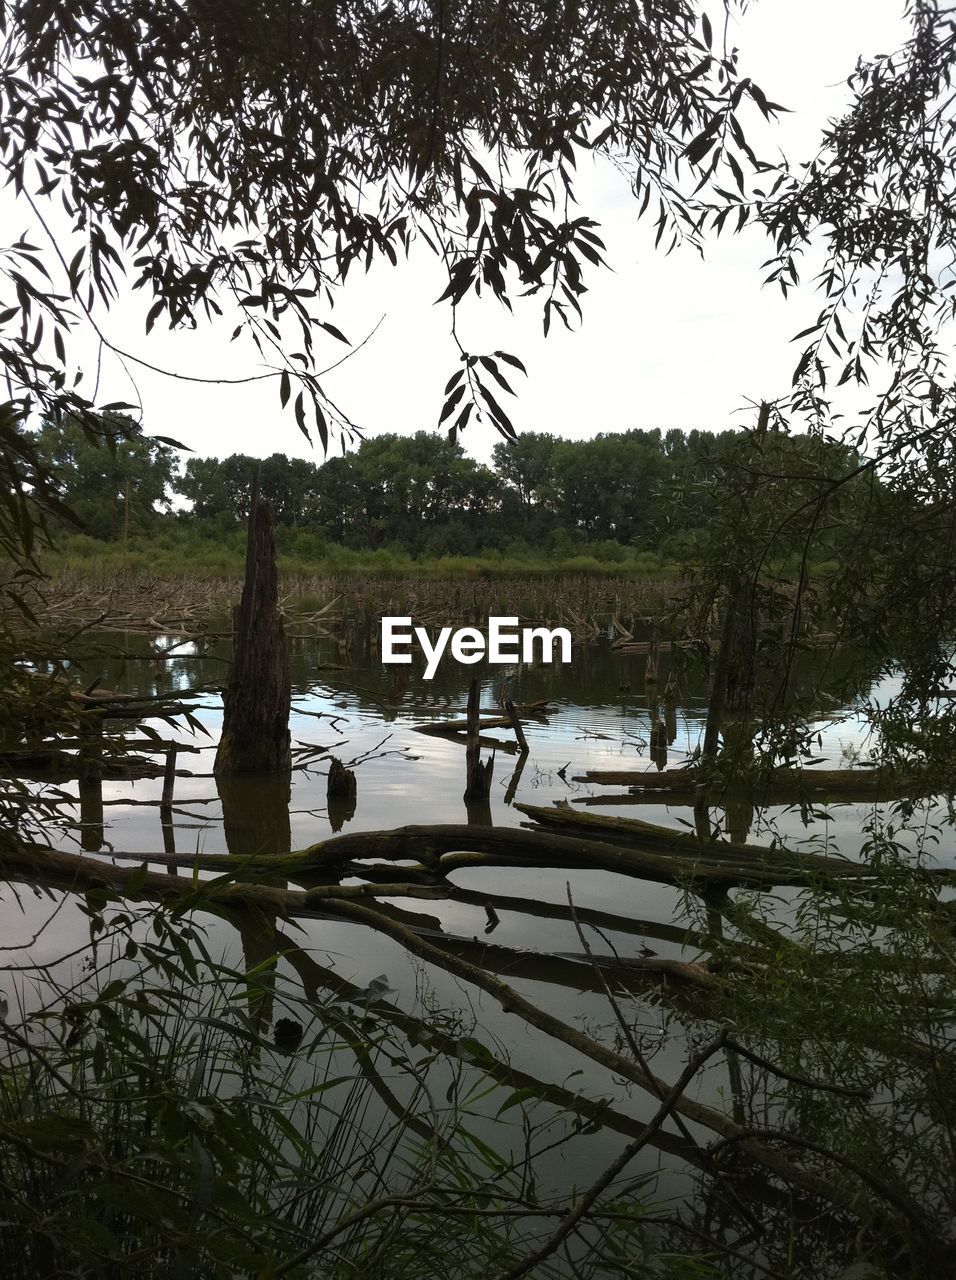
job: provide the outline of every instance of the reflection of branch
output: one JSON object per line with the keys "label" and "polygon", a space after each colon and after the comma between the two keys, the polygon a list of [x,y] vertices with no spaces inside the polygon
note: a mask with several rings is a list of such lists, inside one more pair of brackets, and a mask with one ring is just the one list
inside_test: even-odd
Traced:
{"label": "reflection of branch", "polygon": [[795,1134],[766,1129],[748,1128],[736,1136],[721,1139],[716,1149],[724,1148],[731,1143],[742,1141],[751,1136],[770,1141],[777,1141],[815,1153],[852,1173],[890,1204],[894,1205],[903,1215],[918,1226],[927,1241],[938,1237],[934,1231],[932,1223],[916,1206],[896,1192],[893,1187],[881,1181],[861,1164],[823,1145]]}
{"label": "reflection of branch", "polygon": [[[466,961],[446,953],[412,931],[353,902],[330,899],[330,906],[336,915],[368,925],[400,942],[406,950],[487,992],[499,1003],[504,1011],[518,1014],[524,1021],[643,1088],[664,1096],[671,1092],[667,1083],[626,1057],[587,1036],[538,1007],[503,982]],[[800,1168],[765,1144],[756,1140],[720,1111],[679,1094],[670,1105],[689,1119],[741,1144],[750,1156],[788,1182],[838,1205],[846,1205],[850,1199],[842,1190],[811,1172]]]}
{"label": "reflection of branch", "polygon": [[[589,960],[604,988],[605,994],[614,1013],[619,1026],[635,1059],[650,1077],[652,1074],[639,1045],[593,954],[577,915],[571,892],[570,882],[566,882],[567,898],[574,925],[581,943]],[[759,1230],[759,1226],[732,1186],[725,1189],[752,1226]],[[690,1142],[691,1136],[682,1118],[678,1115],[674,1118],[683,1137]],[[664,1104],[668,1095],[664,1095],[655,1084],[655,1089]],[[713,1162],[708,1152],[708,1166],[710,1172],[714,1172]],[[719,1032],[718,1041],[726,1040],[726,1030]],[[662,973],[662,983],[666,985],[666,978]],[[690,969],[690,966],[681,965],[681,969]]]}
{"label": "reflection of branch", "polygon": [[[390,1026],[397,1027],[418,1041],[469,1061],[485,1075],[511,1090],[523,1090],[562,1111],[578,1117],[592,1125],[599,1126],[633,1137],[642,1131],[642,1123],[631,1116],[614,1110],[606,1101],[594,1101],[559,1085],[546,1082],[494,1057],[483,1045],[470,1046],[472,1042],[442,1031],[439,1027],[422,1021],[393,1004],[379,1000],[367,1007],[367,1013],[384,1018]],[[338,998],[360,1003],[365,995],[358,986],[318,963],[311,955],[287,936],[277,930],[277,944],[282,946],[282,956],[300,976],[307,1000],[316,1001],[319,987],[331,992]],[[704,1154],[695,1142],[687,1143],[675,1135],[660,1132],[654,1136],[653,1144],[695,1166],[704,1167]]]}
{"label": "reflection of branch", "polygon": [[595,1203],[599,1197],[662,1126],[677,1104],[687,1086],[707,1060],[723,1047],[726,1038],[722,1031],[718,1037],[690,1060],[676,1082],[665,1094],[657,1111],[641,1133],[617,1158],[578,1200],[552,1234],[533,1252],[512,1266],[499,1273],[495,1280],[517,1280],[553,1254]]}
{"label": "reflection of branch", "polygon": [[5,946],[0,946],[0,951],[6,952],[28,950],[33,946],[52,923],[68,900],[65,895],[56,906],[52,912],[43,922],[30,940],[24,943]]}

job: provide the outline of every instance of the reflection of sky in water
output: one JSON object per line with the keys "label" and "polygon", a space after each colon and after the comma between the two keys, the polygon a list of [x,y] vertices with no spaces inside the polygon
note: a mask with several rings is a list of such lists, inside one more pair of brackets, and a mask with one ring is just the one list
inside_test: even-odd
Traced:
{"label": "reflection of sky in water", "polygon": [[[513,796],[520,802],[543,805],[623,792],[572,780],[587,770],[644,768],[650,717],[643,691],[644,661],[594,647],[575,651],[571,668],[458,668],[446,662],[433,683],[423,682],[418,668],[385,668],[372,654],[354,655],[350,668],[330,645],[293,641],[294,709],[290,728],[295,746],[323,746],[347,764],[357,759],[358,809],[344,831],[378,830],[412,823],[465,823],[463,744],[416,732],[412,726],[464,708],[469,677],[481,674],[484,707],[491,708],[504,674],[517,704],[548,698],[558,705],[548,722],[524,721],[530,751]],[[457,870],[450,881],[463,891],[562,905],[569,883],[576,906],[646,922],[648,929],[608,930],[604,940],[592,932],[590,942],[603,955],[610,944],[627,957],[645,945],[661,956],[680,956],[680,943],[653,930],[682,918],[682,894],[672,888],[597,871],[508,867]],[[626,1095],[595,1065],[501,1012],[494,1001],[428,965],[427,980],[438,1003],[468,1010],[489,1034],[502,1042],[515,1065],[557,1081],[578,1070],[573,1087],[591,1096]],[[197,775],[176,778],[174,844],[187,865],[191,852],[227,853],[212,763],[221,721],[219,697],[209,693],[196,714],[210,738],[174,732],[157,720],[156,730],[201,750],[179,755],[178,766]],[[314,957],[361,986],[385,972],[403,1008],[414,1008],[422,970],[395,942],[340,921],[306,918],[292,934]],[[227,650],[188,643],[174,648],[167,661],[83,661],[77,678],[128,693],[174,692],[223,682]],[[766,842],[775,834],[789,845],[858,856],[872,805],[856,802],[808,812],[776,806],[756,816],[748,839]],[[157,807],[129,802],[158,800],[162,779],[104,782],[106,840],[113,849],[146,855],[164,848]],[[501,909],[499,925],[487,941],[503,948],[580,956],[581,943],[570,921]],[[291,845],[299,849],[331,835],[326,809],[327,757],[320,754],[294,773],[291,800]],[[819,762],[835,768],[869,748],[862,709],[820,701]],[[609,1023],[605,1001],[555,983],[513,977],[501,974],[541,1006],[579,1027]],[[404,900],[394,905],[430,919],[433,928],[463,939],[485,939],[486,917],[482,902]],[[706,706],[706,678],[699,672],[680,679],[675,737],[667,762],[678,765],[700,742]],[[660,1043],[660,1009],[650,1000],[635,999],[627,1004],[662,1076],[674,1078],[684,1063],[681,1043]],[[88,922],[71,902],[29,951],[32,963],[49,963],[88,939]],[[7,888],[1,905],[9,946],[27,941],[50,911],[48,902],[21,888],[18,902]],[[490,807],[494,825],[517,825],[523,818],[505,800],[519,758],[503,747],[496,755]],[[604,803],[587,809],[686,829],[691,810],[659,800],[624,807]],[[604,1137],[586,1145],[573,1172],[576,1179],[601,1168],[610,1149]],[[223,921],[208,920],[213,950],[235,951],[237,937]],[[803,691],[815,689],[820,667],[813,655],[802,655],[795,681]],[[897,685],[891,677],[869,692],[871,700],[883,706]],[[942,863],[955,863],[949,834],[936,853]],[[154,640],[159,651],[177,643],[171,634]],[[120,646],[134,652],[143,639],[126,636]],[[783,917],[793,895],[778,893]],[[510,743],[511,733],[490,731],[488,736]]]}

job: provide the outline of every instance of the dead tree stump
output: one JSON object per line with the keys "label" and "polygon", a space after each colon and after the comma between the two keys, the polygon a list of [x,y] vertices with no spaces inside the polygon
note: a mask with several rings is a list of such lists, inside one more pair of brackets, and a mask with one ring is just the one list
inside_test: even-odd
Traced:
{"label": "dead tree stump", "polygon": [[354,771],[348,769],[337,757],[332,757],[327,782],[327,810],[332,831],[336,833],[354,816],[357,802],[357,780]]}
{"label": "dead tree stump", "polygon": [[492,779],[494,760],[494,751],[485,763],[481,761],[480,729],[480,686],[476,678],[470,682],[467,709],[466,772],[466,789],[464,795],[465,801],[485,800],[489,797]]}
{"label": "dead tree stump", "polygon": [[291,688],[288,647],[278,603],[277,567],[271,505],[258,496],[258,478],[254,485],[248,530],[245,576],[241,602],[234,612],[234,658],[228,686],[224,694],[224,722],[213,771],[218,775],[285,772],[291,770],[291,747],[289,727]]}

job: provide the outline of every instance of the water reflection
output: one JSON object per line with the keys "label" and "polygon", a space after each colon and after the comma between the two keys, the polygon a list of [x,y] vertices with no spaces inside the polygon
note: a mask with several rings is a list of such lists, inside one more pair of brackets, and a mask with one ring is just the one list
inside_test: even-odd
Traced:
{"label": "water reflection", "polygon": [[[355,637],[352,666],[345,667],[336,646],[303,637],[292,642],[294,772],[291,778],[211,778],[211,751],[190,757],[192,775],[176,777],[176,810],[158,822],[161,778],[130,782],[78,778],[84,847],[150,854],[160,841],[187,866],[194,851],[233,857],[274,856],[318,842],[348,826],[350,835],[414,823],[463,823],[479,829],[515,828],[525,819],[515,804],[571,802],[578,812],[620,813],[623,805],[640,806],[640,817],[685,831],[694,823],[693,792],[637,793],[575,781],[589,769],[673,768],[690,757],[700,741],[707,695],[707,674],[701,665],[660,654],[656,682],[647,680],[647,657],[620,654],[603,643],[576,649],[570,668],[517,663],[510,669],[442,665],[434,681],[424,682],[420,665],[387,667]],[[426,911],[415,897],[392,898],[375,906],[382,918],[430,939],[438,956],[479,965],[564,1020],[609,1034],[603,981],[610,981],[626,1003],[629,1025],[662,1077],[675,1078],[683,1064],[682,1029],[695,1019],[694,993],[650,977],[641,960],[686,961],[707,948],[707,928],[688,918],[683,891],[589,866],[469,865],[463,860],[443,881]],[[277,912],[258,907],[233,916],[234,928],[217,925],[224,950],[256,978],[249,990],[250,1011],[261,1026],[273,1021],[278,968],[292,969],[311,998],[333,989],[359,1004],[370,983],[385,973],[396,994],[386,1013],[395,1025],[422,1028],[434,1008],[462,1009],[473,998],[453,969],[413,959],[388,934],[341,919],[302,914],[294,935],[277,932]],[[516,1019],[485,1002],[476,1010],[489,1037],[508,1051],[479,1065],[506,1086],[533,1089],[534,1095],[604,1125],[611,1136],[582,1149],[573,1177],[555,1166],[554,1182],[584,1181],[604,1164],[614,1139],[638,1126],[628,1088],[566,1046],[528,1035]],[[793,806],[791,796],[769,792],[765,806],[737,796],[706,815],[737,845],[776,833],[789,844],[858,854],[869,798],[819,814]],[[518,705],[549,699],[557,708],[547,721],[523,720],[530,751],[519,753],[509,729],[482,732],[482,759],[495,750],[493,785],[482,799],[465,801],[465,742],[416,732],[416,724],[463,715],[469,679],[478,674],[484,709],[495,710],[495,690],[504,688]],[[171,652],[157,677],[155,662],[108,658],[106,650],[117,638],[86,636],[91,651],[76,665],[80,679],[134,693],[209,687],[221,683],[228,651],[217,638]],[[796,655],[793,682],[796,693],[820,709],[821,761],[839,765],[844,750],[863,746],[862,727],[851,706],[833,701],[854,664],[849,654]],[[742,1112],[744,1083],[733,1055],[726,1055],[710,1094],[724,1092],[736,1114]],[[329,795],[328,774],[331,755],[355,763],[357,793]],[[692,1163],[702,1158],[697,1145],[671,1130],[658,1135],[658,1148]],[[215,740],[221,717],[218,698],[210,692],[196,714]],[[578,922],[599,958],[598,968],[588,963],[565,896],[570,883]],[[388,874],[421,886],[405,858],[389,864]],[[148,640],[126,636],[124,651],[150,653]],[[715,937],[724,922],[713,908],[703,918]],[[64,932],[57,945],[86,941],[82,916],[74,940]],[[662,1187],[675,1190],[674,1169],[662,1176]],[[740,750],[752,740],[752,730],[742,726]],[[642,1169],[653,1172],[658,1154],[649,1154]],[[367,870],[355,862],[347,883]],[[575,1091],[553,1082],[575,1077]],[[449,1033],[449,1047],[467,1037]]]}
{"label": "water reflection", "polygon": [[[285,774],[259,776],[241,775],[216,775],[215,781],[222,808],[223,832],[229,856],[240,858],[288,853],[291,848],[291,777]],[[255,971],[257,978],[249,993],[250,1018],[259,1026],[272,1023],[273,1012],[275,961],[274,936],[277,914],[262,907],[245,909],[237,914],[237,925],[242,947],[244,968],[247,973]],[[261,880],[261,873],[252,878]]]}

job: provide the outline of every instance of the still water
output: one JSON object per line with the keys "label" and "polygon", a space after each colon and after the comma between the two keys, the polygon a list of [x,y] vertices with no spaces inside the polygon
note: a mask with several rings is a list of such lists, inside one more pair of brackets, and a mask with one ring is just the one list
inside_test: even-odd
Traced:
{"label": "still water", "polygon": [[[211,773],[222,708],[215,688],[224,681],[230,649],[217,641],[181,643],[178,636],[85,635],[70,666],[79,687],[101,686],[133,695],[204,692],[193,711],[208,737],[152,722],[158,733],[196,749],[179,754],[172,831],[163,831],[158,811],[161,778],[104,782],[102,846],[84,832],[88,858],[175,850],[187,875],[190,855],[287,851],[320,842],[336,832],[363,832],[421,823],[522,824],[515,802],[547,806],[561,800],[595,813],[637,818],[685,830],[692,824],[688,808],[579,780],[586,770],[651,768],[648,752],[651,714],[644,690],[645,658],[619,654],[606,642],[575,648],[570,666],[463,667],[445,661],[432,681],[423,680],[421,666],[384,666],[372,647],[344,657],[326,637],[301,635],[292,640],[294,772],[290,791],[268,779],[248,779],[220,788]],[[473,867],[452,871],[446,899],[389,899],[392,915],[503,978],[531,1001],[578,1029],[613,1043],[617,1031],[568,911],[569,891],[595,953],[697,959],[687,901],[681,890],[603,871],[512,867]],[[352,992],[378,988],[402,1013],[423,1018],[445,1010],[454,1037],[478,1037],[514,1069],[592,1100],[609,1099],[620,1113],[644,1122],[656,1101],[566,1045],[542,1036],[482,992],[438,967],[413,959],[397,942],[350,922],[319,917],[302,919],[296,932],[283,925],[285,941],[297,944],[299,963],[280,959],[278,976],[294,986],[311,978]],[[517,755],[511,731],[487,731],[498,742],[489,807],[479,813],[464,803],[465,756],[463,743],[419,732],[414,726],[463,715],[469,679],[482,681],[482,708],[493,709],[507,696],[520,706],[546,699],[553,709],[546,720],[525,719],[529,755]],[[774,834],[793,847],[858,856],[872,802],[758,810],[732,816],[737,837],[767,844]],[[849,658],[800,654],[794,684],[800,694],[819,699],[817,762],[834,769],[864,757],[871,744],[860,708],[834,699]],[[4,892],[0,905],[8,947],[27,944],[55,907],[56,918],[20,956],[25,965],[52,964],[89,942],[88,922],[75,901]],[[649,987],[622,995],[630,1029],[657,1075],[673,1081],[686,1063],[688,1037],[701,1039],[690,1020]],[[541,1176],[556,1194],[590,1182],[622,1146],[621,1131],[605,1126],[559,1147],[541,1162]],[[706,673],[689,666],[678,679],[669,722],[668,767],[687,761],[700,742],[706,708]],[[485,1098],[474,1121],[486,1140],[514,1154],[525,1140],[519,1107],[494,1117],[510,1091],[502,1085]],[[688,1194],[682,1162],[666,1142],[642,1152],[635,1173],[658,1173],[648,1194],[657,1201]],[[239,966],[263,960],[257,937],[207,916],[208,945]],[[332,754],[357,773],[357,804],[328,811],[325,780]],[[693,1087],[699,1099],[715,1106],[728,1087],[724,1065],[716,1061]],[[42,996],[37,978],[7,973],[6,998],[29,1008]],[[953,848],[941,847],[940,860],[953,866]],[[893,691],[890,680],[870,694],[886,697]],[[158,662],[152,654],[174,645],[170,658]],[[528,1102],[538,1121],[547,1104]]]}

